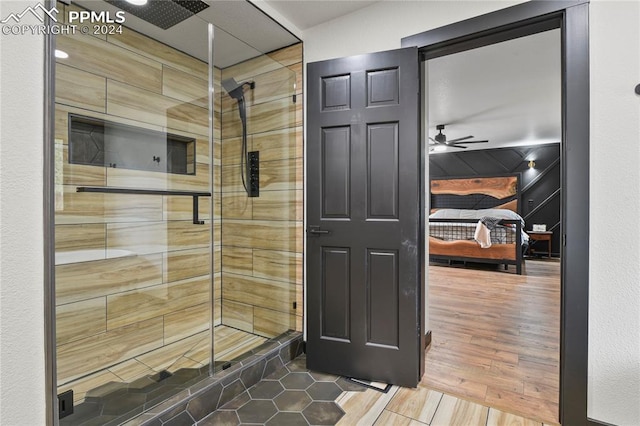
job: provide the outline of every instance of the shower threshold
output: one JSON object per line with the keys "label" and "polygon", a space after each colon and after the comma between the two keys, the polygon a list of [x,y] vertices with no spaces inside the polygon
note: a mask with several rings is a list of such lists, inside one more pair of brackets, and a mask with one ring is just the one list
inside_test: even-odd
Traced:
{"label": "shower threshold", "polygon": [[[198,370],[210,364],[210,333],[207,329],[196,334],[184,338],[163,347],[132,358],[68,383],[59,388],[58,394],[73,388],[74,394],[74,405],[80,404],[87,398],[100,397],[128,383],[133,383],[141,379],[175,373],[179,370],[188,369]],[[267,338],[224,325],[214,326],[215,352],[215,359],[214,368],[226,364],[266,342]]]}

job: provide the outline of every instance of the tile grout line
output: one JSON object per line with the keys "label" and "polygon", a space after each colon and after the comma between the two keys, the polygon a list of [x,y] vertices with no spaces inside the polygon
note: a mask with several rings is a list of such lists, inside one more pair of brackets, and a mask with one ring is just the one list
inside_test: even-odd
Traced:
{"label": "tile grout line", "polygon": [[439,392],[441,395],[435,410],[434,409],[433,415],[432,415],[430,420],[426,423],[429,425],[432,423],[437,413],[443,398],[445,394],[441,392]]}
{"label": "tile grout line", "polygon": [[386,407],[385,408],[382,412],[387,411],[399,416],[409,419],[409,420],[417,422],[421,424],[430,424],[421,421],[410,416],[405,415],[401,413],[396,412],[392,410],[387,410]]}

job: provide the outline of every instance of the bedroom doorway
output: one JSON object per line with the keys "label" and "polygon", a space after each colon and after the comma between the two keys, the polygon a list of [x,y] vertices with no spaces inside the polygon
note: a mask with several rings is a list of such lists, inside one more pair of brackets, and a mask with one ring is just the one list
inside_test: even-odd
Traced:
{"label": "bedroom doorway", "polygon": [[427,173],[425,205],[428,249],[428,327],[432,333],[431,347],[426,355],[424,383],[432,388],[547,423],[557,423],[559,417],[560,364],[561,279],[562,185],[562,34],[559,28],[547,29],[470,49],[459,49],[426,57],[423,63],[423,102]]}

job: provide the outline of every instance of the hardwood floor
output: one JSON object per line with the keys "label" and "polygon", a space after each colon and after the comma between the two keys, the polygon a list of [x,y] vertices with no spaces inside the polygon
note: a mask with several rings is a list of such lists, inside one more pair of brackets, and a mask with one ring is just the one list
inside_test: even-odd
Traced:
{"label": "hardwood floor", "polygon": [[336,403],[340,406],[345,413],[337,424],[339,426],[420,426],[428,425],[433,426],[547,426],[547,423],[524,417],[484,405],[462,399],[427,388],[424,384],[420,383],[416,389],[393,386],[387,394],[369,389],[363,392],[353,391],[345,391],[336,399]]}
{"label": "hardwood floor", "polygon": [[438,266],[430,265],[429,270],[429,327],[432,331],[432,344],[426,355],[426,371],[421,384],[433,389],[546,423],[558,424],[559,366],[560,294],[560,265],[558,261],[527,260],[522,276],[500,269],[478,269]]}

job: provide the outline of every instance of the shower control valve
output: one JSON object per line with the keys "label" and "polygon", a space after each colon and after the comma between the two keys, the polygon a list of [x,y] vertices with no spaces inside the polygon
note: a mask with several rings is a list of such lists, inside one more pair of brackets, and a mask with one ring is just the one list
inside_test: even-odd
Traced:
{"label": "shower control valve", "polygon": [[249,185],[248,192],[248,197],[259,197],[259,151],[252,151],[247,154],[247,180]]}

